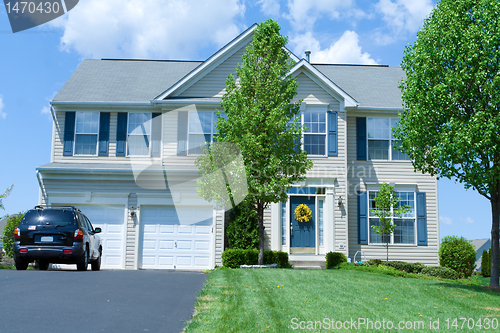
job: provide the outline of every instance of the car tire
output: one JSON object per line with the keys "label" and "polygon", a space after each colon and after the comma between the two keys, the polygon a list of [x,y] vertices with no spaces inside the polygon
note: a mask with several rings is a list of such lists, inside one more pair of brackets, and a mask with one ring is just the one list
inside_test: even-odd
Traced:
{"label": "car tire", "polygon": [[17,258],[15,261],[16,270],[26,270],[28,266],[28,264],[30,263],[23,259]]}
{"label": "car tire", "polygon": [[100,270],[102,254],[102,250],[100,248],[99,250],[99,254],[98,258],[92,261],[91,263],[91,267],[92,271],[98,271]]}
{"label": "car tire", "polygon": [[80,260],[77,264],[77,270],[80,271],[86,271],[88,267],[88,250],[86,245],[85,248],[85,249],[83,254]]}
{"label": "car tire", "polygon": [[38,269],[41,270],[47,270],[49,266],[49,262],[45,261],[40,261],[42,260],[38,261]]}

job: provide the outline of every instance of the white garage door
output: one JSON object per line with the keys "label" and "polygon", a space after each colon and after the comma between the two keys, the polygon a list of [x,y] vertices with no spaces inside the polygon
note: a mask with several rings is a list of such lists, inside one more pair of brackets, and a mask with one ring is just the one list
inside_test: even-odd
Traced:
{"label": "white garage door", "polygon": [[175,206],[147,207],[141,206],[141,235],[142,239],[141,246],[142,252],[140,264],[140,268],[147,269],[206,269],[211,268],[212,246],[212,208],[200,207],[177,207],[177,212]]}
{"label": "white garage door", "polygon": [[107,206],[89,205],[87,206],[81,206],[77,207],[89,218],[94,228],[99,227],[103,230],[99,235],[101,240],[103,251],[101,266],[104,269],[124,269],[125,237],[125,223],[124,206]]}

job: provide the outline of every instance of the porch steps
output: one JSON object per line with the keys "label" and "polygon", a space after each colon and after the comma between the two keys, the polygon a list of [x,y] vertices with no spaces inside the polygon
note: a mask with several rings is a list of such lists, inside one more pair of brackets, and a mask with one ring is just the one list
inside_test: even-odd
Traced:
{"label": "porch steps", "polygon": [[323,261],[299,261],[291,260],[290,263],[296,269],[325,269],[325,262]]}

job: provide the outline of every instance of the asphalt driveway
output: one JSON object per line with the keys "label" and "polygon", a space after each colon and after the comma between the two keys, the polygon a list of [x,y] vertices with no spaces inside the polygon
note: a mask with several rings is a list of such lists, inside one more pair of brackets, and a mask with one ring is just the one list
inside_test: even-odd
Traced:
{"label": "asphalt driveway", "polygon": [[94,271],[80,272],[76,271],[0,270],[0,332],[66,333],[91,332],[181,332],[193,313],[196,298],[208,275],[198,272],[141,270],[137,271]]}

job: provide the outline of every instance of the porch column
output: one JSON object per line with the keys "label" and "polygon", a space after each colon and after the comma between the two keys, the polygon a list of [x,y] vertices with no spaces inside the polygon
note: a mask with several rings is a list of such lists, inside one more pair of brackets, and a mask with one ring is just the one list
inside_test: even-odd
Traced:
{"label": "porch column", "polygon": [[271,243],[270,241],[271,246],[271,250],[280,251],[281,249],[281,223],[280,212],[281,204],[279,203],[271,203]]}
{"label": "porch column", "polygon": [[323,225],[324,231],[324,242],[325,252],[327,253],[335,250],[335,217],[334,219],[335,211],[335,203],[334,188],[329,186],[326,190],[326,194],[324,210],[324,227]]}

